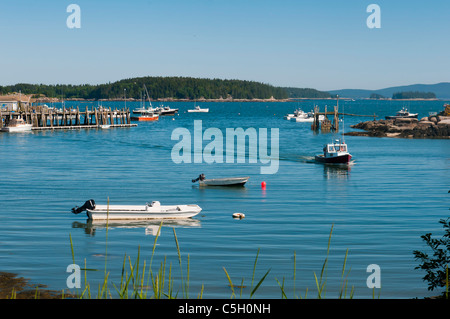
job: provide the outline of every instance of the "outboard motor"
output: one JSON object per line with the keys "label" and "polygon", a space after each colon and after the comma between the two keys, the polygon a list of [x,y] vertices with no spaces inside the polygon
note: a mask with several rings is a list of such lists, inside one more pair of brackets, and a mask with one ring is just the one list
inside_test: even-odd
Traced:
{"label": "outboard motor", "polygon": [[200,174],[198,178],[196,179],[192,179],[193,184],[194,183],[198,181],[198,180],[203,181],[205,179],[205,175],[204,174]]}
{"label": "outboard motor", "polygon": [[93,199],[89,199],[91,200],[86,201],[83,206],[80,207],[76,206],[73,208],[72,209],[72,213],[77,214],[78,214],[86,210],[87,209],[94,210],[96,206],[95,207],[95,202]]}

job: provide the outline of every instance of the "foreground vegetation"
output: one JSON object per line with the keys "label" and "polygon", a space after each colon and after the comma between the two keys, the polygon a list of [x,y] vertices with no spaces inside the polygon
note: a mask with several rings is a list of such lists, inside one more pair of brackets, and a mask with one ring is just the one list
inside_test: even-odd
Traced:
{"label": "foreground vegetation", "polygon": [[[152,265],[158,240],[162,225],[161,223],[154,242],[150,262],[142,261],[139,247],[137,257],[133,262],[129,256],[124,256],[121,274],[120,283],[110,283],[105,258],[105,269],[104,280],[98,287],[96,295],[92,294],[92,288],[87,279],[87,267],[84,268],[84,286],[77,291],[71,292],[71,296],[82,299],[90,299],[94,298],[101,299],[109,298],[132,299],[169,299],[180,298],[184,299],[195,298],[203,298],[204,286],[193,296],[190,291],[190,260],[188,255],[185,265],[182,259],[179,243],[174,228],[173,232],[177,250],[179,270],[179,282],[176,281],[172,264],[168,264],[166,256],[158,266]],[[238,283],[234,282],[224,266],[223,269],[230,291],[231,298],[253,298],[269,275],[271,269],[267,270],[261,278],[255,278],[259,253],[258,249],[255,258],[248,296],[244,296],[245,278],[241,279]],[[320,272],[314,274],[317,292],[316,298],[325,298],[327,290],[327,274],[332,228],[330,232],[326,257]],[[280,289],[280,295],[282,299],[293,298],[308,298],[308,288],[303,295],[295,288],[296,272],[296,256],[294,252],[293,279],[294,283],[293,290],[288,293],[284,280],[275,279]],[[337,298],[353,298],[354,288],[348,286],[348,276],[350,271],[346,269],[348,250],[345,255],[341,275],[341,284]],[[73,242],[70,237],[73,263],[75,263],[75,258]]]}
{"label": "foreground vegetation", "polygon": [[441,239],[432,238],[432,234],[428,233],[422,236],[421,237],[431,251],[432,255],[431,256],[426,252],[416,250],[413,252],[415,259],[420,261],[422,263],[415,268],[423,270],[427,273],[423,278],[423,280],[428,282],[428,290],[433,290],[441,288],[445,288],[441,296],[448,299],[449,295],[449,271],[448,266],[450,262],[450,219],[446,220],[442,219],[438,222],[443,225],[444,230],[444,234]]}
{"label": "foreground vegetation", "polygon": [[[27,282],[22,278],[18,278],[16,287],[7,294],[0,295],[0,298],[13,299],[62,299],[66,298],[87,299],[176,299],[203,298],[204,286],[192,296],[190,289],[190,259],[188,254],[187,261],[183,261],[179,244],[175,229],[173,229],[173,233],[177,251],[179,272],[174,270],[171,263],[164,257],[158,265],[154,265],[155,252],[162,225],[161,223],[154,241],[150,261],[142,260],[139,246],[137,256],[133,261],[130,256],[124,255],[120,279],[118,283],[111,282],[110,273],[107,268],[107,247],[108,227],[106,227],[106,238],[104,279],[95,288],[89,283],[87,274],[90,270],[84,260],[84,266],[81,270],[84,274],[84,280],[80,280],[82,284],[77,290],[62,290],[62,292],[42,290],[42,286],[29,288],[25,291],[21,291]],[[250,286],[244,277],[236,282],[232,278],[224,266],[224,286],[228,285],[231,298],[254,298],[257,293],[269,276],[271,269],[267,270],[261,278],[255,278],[259,254],[259,248],[254,261]],[[308,288],[302,293],[295,287],[297,267],[296,253],[294,253],[293,274],[289,274],[289,278],[293,276],[293,285],[288,289],[284,278],[275,278],[280,290],[281,299],[295,298],[310,298],[311,292],[308,296]],[[333,228],[331,228],[326,256],[320,272],[314,274],[316,292],[313,293],[312,298],[325,298],[327,293],[327,284],[328,264],[332,232]],[[338,295],[332,298],[353,298],[354,292],[354,287],[348,287],[348,276],[350,272],[347,268],[348,249],[345,255],[341,273],[341,280]],[[75,265],[75,249],[71,236],[69,236],[72,257],[72,261]],[[243,293],[245,286],[249,288],[248,295]]]}
{"label": "foreground vegetation", "polygon": [[[103,282],[98,283],[98,287],[92,287],[87,277],[88,270],[85,259],[83,268],[84,274],[83,286],[76,290],[49,291],[40,286],[21,291],[27,284],[23,278],[16,278],[11,274],[0,273],[0,299],[62,299],[66,298],[87,299],[176,299],[203,298],[204,286],[193,296],[190,291],[190,259],[188,254],[187,261],[183,262],[177,235],[173,227],[173,233],[177,251],[179,272],[176,277],[172,264],[167,262],[166,256],[156,267],[153,263],[156,248],[162,225],[161,223],[154,240],[150,262],[142,261],[139,246],[136,258],[133,262],[130,256],[124,256],[119,283],[110,282],[110,274],[107,268],[107,247],[108,225],[106,229],[105,265]],[[429,283],[429,290],[443,287],[444,291],[440,297],[448,299],[449,287],[449,279],[448,264],[450,260],[450,225],[449,220],[439,220],[446,230],[444,236],[440,239],[433,239],[430,233],[423,235],[422,238],[431,249],[433,253],[432,258],[426,252],[414,251],[414,257],[422,262],[416,269],[421,269],[427,272],[423,279]],[[258,249],[253,266],[253,270],[248,295],[244,295],[244,288],[247,284],[244,278],[235,283],[224,266],[223,270],[230,290],[230,298],[254,298],[256,293],[267,279],[271,269],[267,270],[259,279],[255,277],[259,253]],[[314,272],[315,288],[312,298],[322,299],[326,298],[328,265],[333,226],[329,235],[326,257],[319,273]],[[275,278],[280,290],[281,299],[295,298],[305,299],[310,297],[308,288],[302,293],[295,287],[297,267],[297,259],[294,251],[293,268],[293,274],[288,276],[294,279],[288,290],[284,277],[281,279]],[[348,248],[343,259],[340,284],[337,295],[331,298],[345,299],[354,297],[354,286],[349,286],[348,278],[350,271],[347,267]],[[71,236],[69,236],[73,264],[75,264],[75,251]],[[7,286],[8,281],[16,282],[9,294],[2,286]],[[375,287],[371,298],[379,298],[381,295],[375,296]]]}

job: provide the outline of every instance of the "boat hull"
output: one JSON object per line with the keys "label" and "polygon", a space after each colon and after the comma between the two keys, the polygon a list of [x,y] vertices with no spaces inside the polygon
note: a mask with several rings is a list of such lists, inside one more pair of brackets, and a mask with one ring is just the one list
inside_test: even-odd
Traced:
{"label": "boat hull", "polygon": [[175,115],[178,111],[178,109],[168,109],[170,110],[163,109],[165,110],[160,110],[156,112],[161,116],[166,116]]}
{"label": "boat hull", "polygon": [[32,127],[32,125],[30,124],[24,124],[26,125],[14,126],[7,126],[2,128],[1,130],[5,132],[24,132],[31,131]]}
{"label": "boat hull", "polygon": [[134,116],[130,118],[132,119],[130,120],[135,121],[157,121],[159,118],[159,116]]}
{"label": "boat hull", "polygon": [[334,156],[330,157],[326,157],[323,155],[316,155],[315,157],[315,161],[320,163],[329,164],[348,164],[350,161],[352,157],[350,154],[346,154],[342,155]]}
{"label": "boat hull", "polygon": [[402,116],[385,116],[385,119],[397,119],[401,118],[399,119],[406,118],[418,118],[418,114],[412,114],[414,115]]}
{"label": "boat hull", "polygon": [[134,206],[126,205],[98,205],[93,209],[87,209],[88,218],[94,220],[132,220],[155,219],[169,219],[190,218],[200,213],[202,209],[197,205],[193,204],[191,205],[158,206],[157,207],[153,207],[145,205]]}
{"label": "boat hull", "polygon": [[199,110],[187,110],[188,113],[193,113],[197,112],[200,113],[205,113],[209,112],[209,109],[201,109]]}
{"label": "boat hull", "polygon": [[199,180],[199,185],[204,186],[242,186],[248,181],[249,177],[237,177],[235,178],[229,178],[211,179],[207,179],[200,181]]}
{"label": "boat hull", "polygon": [[290,120],[297,122],[311,122],[311,124],[314,120],[314,118],[310,117],[312,118],[304,118],[294,117]]}

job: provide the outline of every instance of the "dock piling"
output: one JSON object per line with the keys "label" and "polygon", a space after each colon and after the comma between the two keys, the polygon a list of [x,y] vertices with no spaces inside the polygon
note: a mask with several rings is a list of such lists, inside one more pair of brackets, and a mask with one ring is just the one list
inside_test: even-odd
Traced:
{"label": "dock piling", "polygon": [[137,124],[132,124],[129,109],[116,109],[114,110],[100,107],[98,109],[94,107],[91,111],[87,105],[85,111],[80,111],[78,105],[75,109],[63,107],[62,109],[56,109],[39,106],[22,106],[18,112],[0,110],[0,128],[8,124],[10,119],[16,117],[22,117],[26,123],[32,124],[32,130],[74,129],[89,128],[96,128],[103,124],[108,124],[112,127],[128,127],[137,126]]}

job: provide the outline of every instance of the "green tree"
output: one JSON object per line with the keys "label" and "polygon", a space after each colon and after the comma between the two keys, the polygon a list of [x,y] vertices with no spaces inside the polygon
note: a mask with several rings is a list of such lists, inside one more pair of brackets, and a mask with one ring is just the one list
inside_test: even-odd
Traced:
{"label": "green tree", "polygon": [[432,255],[431,256],[424,252],[416,250],[413,252],[415,259],[421,261],[421,264],[415,268],[425,270],[426,274],[423,278],[424,281],[428,281],[428,290],[433,290],[439,287],[446,287],[445,292],[445,296],[448,297],[449,277],[448,270],[448,266],[450,262],[450,228],[449,219],[445,220],[441,218],[440,222],[445,230],[443,237],[440,239],[431,238],[432,234],[428,233],[422,236],[421,237],[429,247],[431,249]]}

